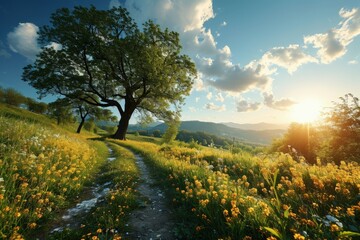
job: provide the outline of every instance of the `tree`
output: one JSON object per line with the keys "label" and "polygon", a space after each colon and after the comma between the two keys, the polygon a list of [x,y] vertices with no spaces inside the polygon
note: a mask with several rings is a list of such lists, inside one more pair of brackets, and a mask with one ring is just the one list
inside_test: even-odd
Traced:
{"label": "tree", "polygon": [[31,98],[27,98],[26,101],[27,109],[30,111],[40,114],[45,114],[47,110],[47,104],[43,102],[38,102]]}
{"label": "tree", "polygon": [[20,93],[14,89],[10,88],[6,89],[5,88],[3,95],[3,99],[4,103],[18,107],[20,107],[21,104],[26,103],[26,97],[25,97]]}
{"label": "tree", "polygon": [[288,129],[283,138],[274,140],[271,147],[271,151],[278,151],[291,154],[295,159],[302,155],[306,160],[306,161],[312,164],[316,162],[316,155],[315,153],[319,143],[318,140],[318,133],[317,129],[310,124],[291,123]]}
{"label": "tree", "polygon": [[48,115],[56,119],[58,125],[73,121],[74,119],[74,117],[68,99],[57,99],[57,100],[48,104]]}
{"label": "tree", "polygon": [[329,111],[324,114],[327,125],[326,126],[328,133],[327,137],[329,146],[327,154],[325,156],[329,158],[333,161],[337,163],[343,160],[350,161],[355,161],[360,162],[360,112],[359,99],[353,95],[349,93],[344,96],[345,97],[340,97],[340,102],[334,102],[333,107]]}
{"label": "tree", "polygon": [[168,127],[167,128],[165,132],[162,137],[162,142],[165,143],[172,143],[175,139],[177,135],[180,124],[181,123],[180,120],[179,116],[175,116],[175,118],[171,120],[169,120],[165,122]]}
{"label": "tree", "polygon": [[[93,6],[89,8],[77,7],[72,11],[66,8],[58,9],[51,17],[51,26],[40,27],[39,38],[40,42],[44,47],[34,63],[24,67],[23,79],[39,91],[40,97],[50,94],[59,94],[72,99],[76,98],[99,107],[116,107],[121,117],[114,138],[125,139],[129,121],[135,110],[141,113],[146,112],[160,119],[171,119],[183,102],[184,96],[189,94],[196,71],[195,66],[188,56],[180,54],[181,49],[178,33],[166,29],[162,31],[159,26],[150,21],[146,22],[141,31],[128,14],[127,10],[121,7],[108,10],[97,10]],[[61,50],[56,50],[51,47],[45,47],[55,43],[61,45]],[[88,101],[95,96],[99,99]]]}

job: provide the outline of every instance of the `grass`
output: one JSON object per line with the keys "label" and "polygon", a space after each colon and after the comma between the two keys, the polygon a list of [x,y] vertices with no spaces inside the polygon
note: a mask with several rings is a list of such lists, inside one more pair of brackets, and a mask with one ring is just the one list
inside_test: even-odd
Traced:
{"label": "grass", "polygon": [[359,190],[360,186],[360,166],[355,163],[343,163],[339,166],[332,164],[310,166],[303,162],[296,162],[287,154],[250,156],[248,153],[232,154],[206,148],[197,149],[175,146],[161,146],[153,143],[133,141],[129,140],[120,144],[143,154],[147,164],[153,169],[151,171],[172,201],[173,207],[178,210],[178,237],[188,239],[329,239],[348,238],[359,236],[360,214]]}
{"label": "grass", "polygon": [[[78,196],[82,194],[83,189],[96,183],[100,185],[107,182],[111,182],[110,189],[103,202],[91,210],[88,217],[82,218],[81,229],[66,229],[62,233],[46,234],[47,239],[120,239],[120,235],[124,235],[128,228],[126,224],[128,213],[137,207],[137,193],[135,189],[139,173],[134,161],[134,157],[131,152],[111,142],[107,142],[86,131],[79,135],[74,133],[75,125],[59,126],[55,125],[53,120],[41,115],[4,105],[0,105],[1,110],[0,117],[0,239],[23,239],[36,235],[40,232],[49,232],[50,223],[57,219],[62,211],[71,206]],[[113,161],[107,161],[109,154],[109,146],[112,150]]]}
{"label": "grass", "polygon": [[110,190],[109,194],[106,195],[104,200],[89,212],[88,216],[84,217],[82,220],[80,229],[66,229],[64,232],[52,234],[49,239],[121,239],[121,236],[125,236],[129,228],[126,224],[128,219],[129,213],[133,210],[138,207],[138,194],[136,190],[139,173],[135,163],[134,156],[131,152],[109,141],[108,144],[113,151],[114,160],[103,165],[100,171],[101,173],[96,180],[99,185],[107,182],[111,182]]}

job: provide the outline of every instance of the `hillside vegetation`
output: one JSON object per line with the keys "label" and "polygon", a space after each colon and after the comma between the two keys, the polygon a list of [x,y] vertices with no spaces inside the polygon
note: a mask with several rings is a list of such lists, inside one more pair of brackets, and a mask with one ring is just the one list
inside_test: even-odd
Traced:
{"label": "hillside vegetation", "polygon": [[219,150],[204,148],[200,150],[187,147],[171,146],[162,146],[149,142],[128,141],[124,142],[117,141],[120,145],[128,147],[144,155],[154,174],[164,188],[172,202],[173,207],[178,210],[178,226],[177,233],[181,238],[190,239],[333,239],[359,236],[360,212],[360,201],[359,197],[360,181],[360,166],[356,163],[341,162],[341,165],[330,164],[324,165],[309,165],[302,161],[297,163],[287,154],[259,155],[253,156],[248,153],[233,154]]}
{"label": "hillside vegetation", "polygon": [[[90,139],[98,136],[84,131],[83,135],[75,134],[76,124],[70,124],[60,127],[47,117],[10,106],[1,104],[0,109],[0,239],[29,239],[36,234],[48,231],[49,223],[58,218],[61,211],[71,205],[81,193],[85,186],[100,180],[97,174],[103,166],[108,155],[108,149],[104,142],[91,140]],[[114,203],[115,210],[108,207],[99,209],[93,213],[100,218],[95,218],[95,223],[91,223],[76,234],[71,239],[79,239],[89,233],[101,234],[97,229],[114,229],[114,225],[119,226],[124,226],[124,220],[119,220],[130,208],[133,196],[132,189],[136,175],[136,168],[131,154],[124,155],[124,150],[115,149],[115,156],[122,160],[121,164],[117,160],[110,164],[112,174],[116,175],[121,174],[121,181],[115,176],[110,176],[114,184],[118,183],[110,192],[108,200]],[[61,235],[53,239],[70,239],[68,236]],[[112,234],[112,238],[116,239],[116,235]]]}
{"label": "hillside vegetation", "polygon": [[[234,154],[229,151],[205,147],[192,143],[188,144],[176,142],[172,144],[165,144],[158,138],[130,135],[127,141],[112,140],[98,141],[100,137],[88,132],[75,134],[76,125],[69,124],[64,128],[59,126],[44,116],[4,105],[0,105],[0,239],[25,239],[45,231],[49,231],[49,224],[60,217],[61,211],[76,202],[76,198],[86,186],[95,182],[101,184],[110,182],[109,191],[100,204],[90,210],[88,218],[78,220],[81,228],[50,234],[47,239],[120,239],[127,236],[126,232],[131,231],[127,223],[129,215],[133,209],[137,208],[141,198],[136,190],[139,173],[133,155],[127,148],[142,155],[151,173],[165,193],[170,208],[174,213],[174,235],[179,239],[353,239],[360,236],[360,177],[360,167],[358,163],[341,161],[338,165],[333,163],[308,165],[303,159],[294,159],[288,154],[279,153],[267,154],[244,149]],[[105,161],[109,156],[108,146],[112,149],[115,160],[111,162]]]}

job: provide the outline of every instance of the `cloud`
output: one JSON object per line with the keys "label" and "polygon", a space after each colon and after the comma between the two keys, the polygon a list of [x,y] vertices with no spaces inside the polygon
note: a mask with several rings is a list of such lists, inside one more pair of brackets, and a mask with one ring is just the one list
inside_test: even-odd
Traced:
{"label": "cloud", "polygon": [[272,65],[276,65],[285,68],[290,74],[294,72],[302,65],[308,63],[317,63],[318,61],[317,59],[305,53],[302,48],[298,45],[294,44],[287,47],[277,47],[273,48],[264,54],[261,59],[260,62],[265,65],[269,67]]}
{"label": "cloud", "polygon": [[348,62],[348,64],[355,65],[359,63],[357,60],[352,60]]}
{"label": "cloud", "polygon": [[9,52],[5,49],[5,46],[1,40],[0,43],[0,57],[10,58],[9,57],[11,56]]}
{"label": "cloud", "polygon": [[211,103],[206,104],[205,107],[206,109],[211,110],[217,111],[221,112],[226,110],[226,106],[224,104],[220,106],[217,105],[211,102]]}
{"label": "cloud", "polygon": [[210,100],[212,99],[212,92],[209,92],[206,97],[209,101]]}
{"label": "cloud", "polygon": [[199,103],[200,97],[196,97],[195,100],[196,104],[198,101]]}
{"label": "cloud", "polygon": [[241,100],[236,103],[236,107],[238,112],[244,112],[255,111],[259,109],[262,103],[256,102],[251,103],[245,100]]}
{"label": "cloud", "polygon": [[8,33],[7,37],[9,45],[10,48],[13,52],[18,53],[24,56],[30,60],[34,60],[36,56],[39,52],[40,48],[37,43],[38,35],[37,33],[39,29],[35,24],[31,23],[19,23],[19,24],[12,32]]}
{"label": "cloud", "polygon": [[285,111],[283,110],[287,110],[297,102],[287,98],[278,100],[275,100],[273,94],[264,92],[263,94],[264,100],[264,105],[268,106],[267,107],[275,109]]}
{"label": "cloud", "polygon": [[[141,24],[150,19],[154,20],[163,27],[167,27],[170,29],[180,32],[196,30],[202,29],[205,22],[215,16],[213,12],[212,4],[212,0],[184,0],[180,1],[162,0],[143,0],[140,2],[137,0],[126,0],[123,4],[131,14],[131,16]],[[111,0],[109,7],[120,5],[118,1]]]}
{"label": "cloud", "polygon": [[220,26],[224,26],[223,27],[227,25],[227,23],[228,22],[224,21],[220,24]]}
{"label": "cloud", "polygon": [[189,111],[193,113],[196,112],[196,108],[192,107],[187,108],[189,109]]}
{"label": "cloud", "polygon": [[224,102],[224,98],[221,93],[217,93],[216,97],[215,95],[215,100],[219,102]]}
{"label": "cloud", "polygon": [[360,35],[360,13],[359,9],[346,10],[342,8],[339,12],[339,14],[345,21],[340,22],[339,26],[332,29],[325,33],[322,33],[311,35],[304,37],[304,43],[312,46],[317,49],[318,49],[317,54],[321,61],[323,63],[327,64],[343,56],[347,51],[347,46],[352,42],[354,38]]}

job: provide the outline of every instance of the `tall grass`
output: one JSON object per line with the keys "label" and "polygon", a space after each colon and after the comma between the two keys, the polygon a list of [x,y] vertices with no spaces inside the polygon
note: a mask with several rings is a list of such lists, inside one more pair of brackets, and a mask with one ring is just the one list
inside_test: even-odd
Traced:
{"label": "tall grass", "polygon": [[118,143],[133,149],[143,154],[146,158],[146,162],[153,168],[153,172],[172,200],[173,204],[179,211],[178,235],[183,238],[192,239],[324,239],[350,238],[354,236],[359,236],[360,216],[360,200],[359,196],[360,184],[360,166],[355,163],[348,163],[342,162],[340,166],[332,164],[310,166],[303,162],[296,162],[287,154],[252,156],[246,153],[235,154],[207,149],[196,150],[177,146],[161,146],[147,142],[127,141]]}
{"label": "tall grass", "polygon": [[[51,127],[51,123],[42,116],[37,118],[30,113],[22,114],[20,110],[5,108],[0,115],[0,238],[19,239],[29,234],[44,224],[45,221],[52,217],[55,212],[66,204],[68,199],[76,195],[95,172],[101,161],[106,160],[97,153],[99,149],[107,149],[103,143],[93,142],[90,147],[89,141],[56,128]],[[29,116],[34,120],[29,120]]]}

